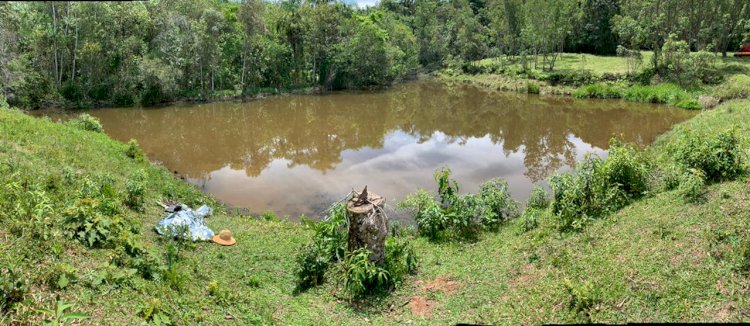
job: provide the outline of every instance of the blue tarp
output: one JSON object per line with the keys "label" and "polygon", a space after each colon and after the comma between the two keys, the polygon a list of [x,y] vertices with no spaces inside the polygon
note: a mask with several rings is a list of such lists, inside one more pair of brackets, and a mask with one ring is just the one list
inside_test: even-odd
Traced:
{"label": "blue tarp", "polygon": [[181,210],[171,213],[161,220],[156,227],[156,232],[162,235],[168,234],[177,238],[206,241],[210,240],[214,235],[213,231],[205,225],[204,218],[212,214],[212,209],[204,205],[194,211],[185,205],[181,205]]}

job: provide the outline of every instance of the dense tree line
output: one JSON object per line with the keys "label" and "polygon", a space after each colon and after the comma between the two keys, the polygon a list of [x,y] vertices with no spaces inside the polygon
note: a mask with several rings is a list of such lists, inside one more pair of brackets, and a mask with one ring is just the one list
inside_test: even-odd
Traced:
{"label": "dense tree line", "polygon": [[543,69],[553,70],[557,52],[583,52],[612,55],[620,48],[660,51],[669,40],[679,40],[692,50],[731,51],[750,38],[750,3],[744,0],[383,0],[375,7],[361,9],[340,2],[323,0],[246,1],[196,0],[188,1],[160,0],[134,3],[88,2],[0,3],[0,95],[14,105],[30,108],[54,105],[71,106],[153,104],[183,97],[202,98],[219,95],[253,94],[262,90],[270,91],[313,86],[328,89],[356,88],[387,85],[425,71],[488,57],[530,55],[541,58]]}

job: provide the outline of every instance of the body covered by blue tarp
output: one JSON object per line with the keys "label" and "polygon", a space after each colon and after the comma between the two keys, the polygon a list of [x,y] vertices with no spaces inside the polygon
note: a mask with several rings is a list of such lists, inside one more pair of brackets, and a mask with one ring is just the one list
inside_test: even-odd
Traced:
{"label": "body covered by blue tarp", "polygon": [[214,232],[205,225],[204,218],[212,214],[212,209],[204,205],[194,211],[186,206],[182,205],[181,210],[171,213],[159,222],[156,228],[157,233],[163,235],[167,234],[178,238],[206,241],[210,240],[214,236]]}

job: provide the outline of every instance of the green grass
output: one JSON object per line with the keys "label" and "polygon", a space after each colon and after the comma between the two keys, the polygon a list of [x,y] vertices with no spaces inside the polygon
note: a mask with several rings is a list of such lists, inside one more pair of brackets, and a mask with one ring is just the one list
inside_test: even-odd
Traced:
{"label": "green grass", "polygon": [[738,74],[730,77],[722,84],[715,87],[713,92],[719,99],[724,100],[750,98],[750,75],[742,74]]}
{"label": "green grass", "polygon": [[[226,248],[205,242],[186,249],[176,271],[186,280],[181,292],[170,287],[168,282],[132,277],[130,285],[90,287],[84,283],[91,273],[107,265],[112,249],[88,249],[67,239],[60,254],[34,251],[40,240],[17,238],[9,227],[12,214],[0,212],[0,262],[5,266],[15,263],[32,282],[32,292],[15,310],[0,316],[0,323],[23,319],[37,324],[41,317],[33,308],[52,307],[55,295],[77,306],[72,310],[89,314],[94,324],[141,324],[140,307],[155,298],[162,302],[161,308],[176,324],[223,324],[230,318],[241,324],[401,324],[409,322],[424,324],[478,323],[487,324],[533,324],[558,322],[701,321],[748,321],[750,278],[740,267],[747,262],[742,253],[743,244],[750,240],[750,184],[745,176],[738,181],[709,185],[707,200],[699,204],[686,204],[675,191],[665,192],[638,201],[607,218],[595,221],[580,233],[560,233],[549,215],[541,214],[538,228],[522,234],[522,218],[509,221],[496,232],[482,234],[478,243],[432,243],[423,238],[412,239],[421,262],[416,276],[410,277],[390,295],[354,305],[343,299],[334,274],[325,285],[294,295],[294,256],[311,234],[299,224],[282,221],[265,221],[219,213],[206,221],[216,231],[226,228],[233,231],[238,245]],[[71,169],[82,175],[111,174],[119,191],[124,191],[127,177],[141,169],[147,174],[146,211],[125,210],[126,215],[141,219],[143,240],[164,255],[172,241],[160,240],[151,229],[164,213],[152,203],[170,193],[191,204],[206,203],[221,208],[214,200],[172,176],[166,169],[126,157],[127,145],[113,141],[103,134],[26,116],[19,112],[0,108],[0,165],[17,167],[15,178],[45,184]],[[654,156],[663,157],[666,146],[688,128],[716,132],[735,126],[743,137],[750,135],[750,100],[727,102],[672,129],[649,149]],[[45,284],[42,272],[62,262],[76,267],[80,280],[59,291]],[[432,302],[428,316],[413,316],[408,303],[416,295]],[[456,283],[452,291],[431,291],[423,285],[443,276]],[[55,201],[65,201],[66,193],[62,189]],[[16,203],[3,202],[3,209]],[[0,196],[8,189],[0,187]]]}

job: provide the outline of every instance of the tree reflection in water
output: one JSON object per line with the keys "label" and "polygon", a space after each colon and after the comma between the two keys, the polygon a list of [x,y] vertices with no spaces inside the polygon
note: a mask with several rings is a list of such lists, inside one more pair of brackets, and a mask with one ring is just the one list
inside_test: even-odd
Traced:
{"label": "tree reflection in water", "polygon": [[101,119],[107,133],[122,141],[135,137],[152,159],[162,161],[171,170],[176,170],[226,202],[258,212],[268,209],[287,214],[311,213],[352,188],[359,188],[366,184],[374,191],[396,199],[420,187],[432,189],[432,169],[448,163],[466,191],[472,191],[485,179],[501,175],[509,180],[514,197],[525,198],[534,183],[544,180],[555,171],[569,168],[588,151],[603,154],[612,135],[618,135],[629,142],[647,144],[674,124],[691,117],[693,113],[659,106],[613,101],[586,101],[552,97],[541,97],[510,93],[490,93],[468,86],[447,87],[435,82],[414,82],[379,91],[335,93],[321,96],[307,95],[292,95],[242,103],[230,102],[145,109],[103,109],[90,112]]}

